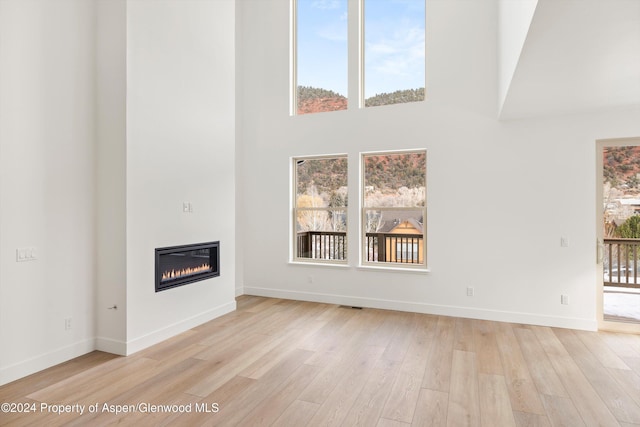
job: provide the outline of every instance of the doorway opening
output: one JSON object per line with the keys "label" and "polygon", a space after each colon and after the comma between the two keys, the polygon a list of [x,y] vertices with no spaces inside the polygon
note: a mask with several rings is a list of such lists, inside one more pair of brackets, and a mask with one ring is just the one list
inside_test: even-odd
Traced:
{"label": "doorway opening", "polygon": [[600,328],[627,331],[640,331],[640,138],[627,138],[623,139],[597,141],[598,188],[597,192],[598,208],[598,317]]}

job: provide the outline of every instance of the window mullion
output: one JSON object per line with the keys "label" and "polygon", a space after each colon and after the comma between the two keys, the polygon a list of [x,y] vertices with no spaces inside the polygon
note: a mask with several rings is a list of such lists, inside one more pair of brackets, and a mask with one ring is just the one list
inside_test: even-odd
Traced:
{"label": "window mullion", "polygon": [[348,99],[348,109],[356,109],[364,107],[364,88],[363,84],[364,60],[364,12],[364,0],[348,0]]}

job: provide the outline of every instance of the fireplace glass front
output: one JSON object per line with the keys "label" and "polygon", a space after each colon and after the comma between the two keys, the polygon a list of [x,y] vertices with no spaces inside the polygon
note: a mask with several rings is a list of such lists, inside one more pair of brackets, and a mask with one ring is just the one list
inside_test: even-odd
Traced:
{"label": "fireplace glass front", "polygon": [[168,247],[155,249],[155,265],[156,269],[155,274],[156,278],[155,283],[155,288],[156,292],[215,277],[220,275],[219,262],[219,241],[214,242]]}

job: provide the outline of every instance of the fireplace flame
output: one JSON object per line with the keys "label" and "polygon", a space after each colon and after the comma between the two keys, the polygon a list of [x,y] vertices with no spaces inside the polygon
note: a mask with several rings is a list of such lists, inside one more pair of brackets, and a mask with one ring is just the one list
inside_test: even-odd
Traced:
{"label": "fireplace flame", "polygon": [[162,275],[162,281],[177,279],[183,277],[192,275],[204,272],[211,271],[211,266],[206,263],[200,266],[196,267],[188,268],[177,270],[173,269],[169,271],[165,271]]}

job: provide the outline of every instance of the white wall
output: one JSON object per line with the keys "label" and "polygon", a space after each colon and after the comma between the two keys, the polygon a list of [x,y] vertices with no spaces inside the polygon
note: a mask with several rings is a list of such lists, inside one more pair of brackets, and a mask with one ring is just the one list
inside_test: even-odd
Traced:
{"label": "white wall", "polygon": [[[234,0],[167,0],[161,1],[129,0],[127,6],[127,110],[126,151],[127,347],[128,354],[215,317],[235,309],[235,167],[235,53],[234,49],[235,5]],[[220,240],[221,276],[158,293],[154,289],[154,248]],[[193,214],[182,213],[183,201],[192,203]]]}
{"label": "white wall", "polygon": [[[94,36],[93,3],[82,0],[31,0],[2,0],[0,4],[0,373],[0,384],[89,351],[93,348],[94,327],[95,216],[94,203],[94,65],[93,48]],[[16,248],[37,247],[37,261],[16,262]],[[65,318],[72,318],[71,330],[65,330]]]}
{"label": "white wall", "polygon": [[[235,97],[234,98],[236,110],[235,119],[235,141],[243,141],[243,118],[242,103],[236,101],[242,99],[244,91],[242,85],[245,68],[243,61],[243,55],[237,53],[236,49],[235,61],[236,77]],[[236,296],[243,294],[244,272],[244,263],[243,259],[244,243],[244,231],[242,226],[237,226],[235,232],[235,246],[236,250],[235,267],[235,292]],[[244,198],[237,196],[243,192],[243,181],[244,171],[242,151],[242,145],[236,143],[235,148],[235,177],[234,181],[235,185],[235,208],[236,212],[243,212],[245,208]],[[242,2],[235,1],[235,41],[236,47],[242,46]]]}
{"label": "white wall", "polygon": [[538,0],[499,0],[499,35],[498,39],[499,59],[499,94],[500,110],[503,105],[530,27],[538,2]]}
{"label": "white wall", "polygon": [[[235,57],[235,2],[231,0],[1,0],[0,11],[0,385],[98,348],[127,355],[234,309],[235,307]],[[156,294],[154,286],[154,247],[203,242],[220,240],[221,276]],[[16,248],[37,247],[37,261],[16,263]],[[182,202],[192,202],[194,213],[182,214]],[[72,318],[72,330],[65,331],[65,318]]]}
{"label": "white wall", "polygon": [[[433,313],[588,329],[596,329],[595,208],[595,139],[640,135],[640,110],[503,122],[497,120],[498,90],[497,0],[480,2],[432,0],[427,3],[427,102],[359,110],[351,105],[348,111],[288,117],[288,2],[273,0],[242,1],[238,53],[243,64],[238,101],[242,112],[242,194],[245,209],[237,213],[244,232],[244,266],[243,288],[245,293]],[[347,152],[350,159],[349,242],[358,242],[357,186],[359,153],[364,151],[427,148],[429,274],[366,270],[357,267],[358,244],[350,244],[350,268],[293,265],[288,262],[290,226],[289,160],[291,156]],[[560,305],[560,294],[570,295],[570,305]],[[561,235],[569,238],[569,248],[560,248]],[[475,297],[466,297],[466,286],[475,287]],[[350,50],[357,49],[356,41],[350,41]]]}
{"label": "white wall", "polygon": [[96,92],[96,130],[97,142],[96,157],[97,201],[96,218],[97,223],[96,274],[96,349],[118,354],[126,354],[127,269],[126,230],[126,143],[126,59],[127,39],[126,0],[99,0],[96,4],[96,68],[95,72]]}

